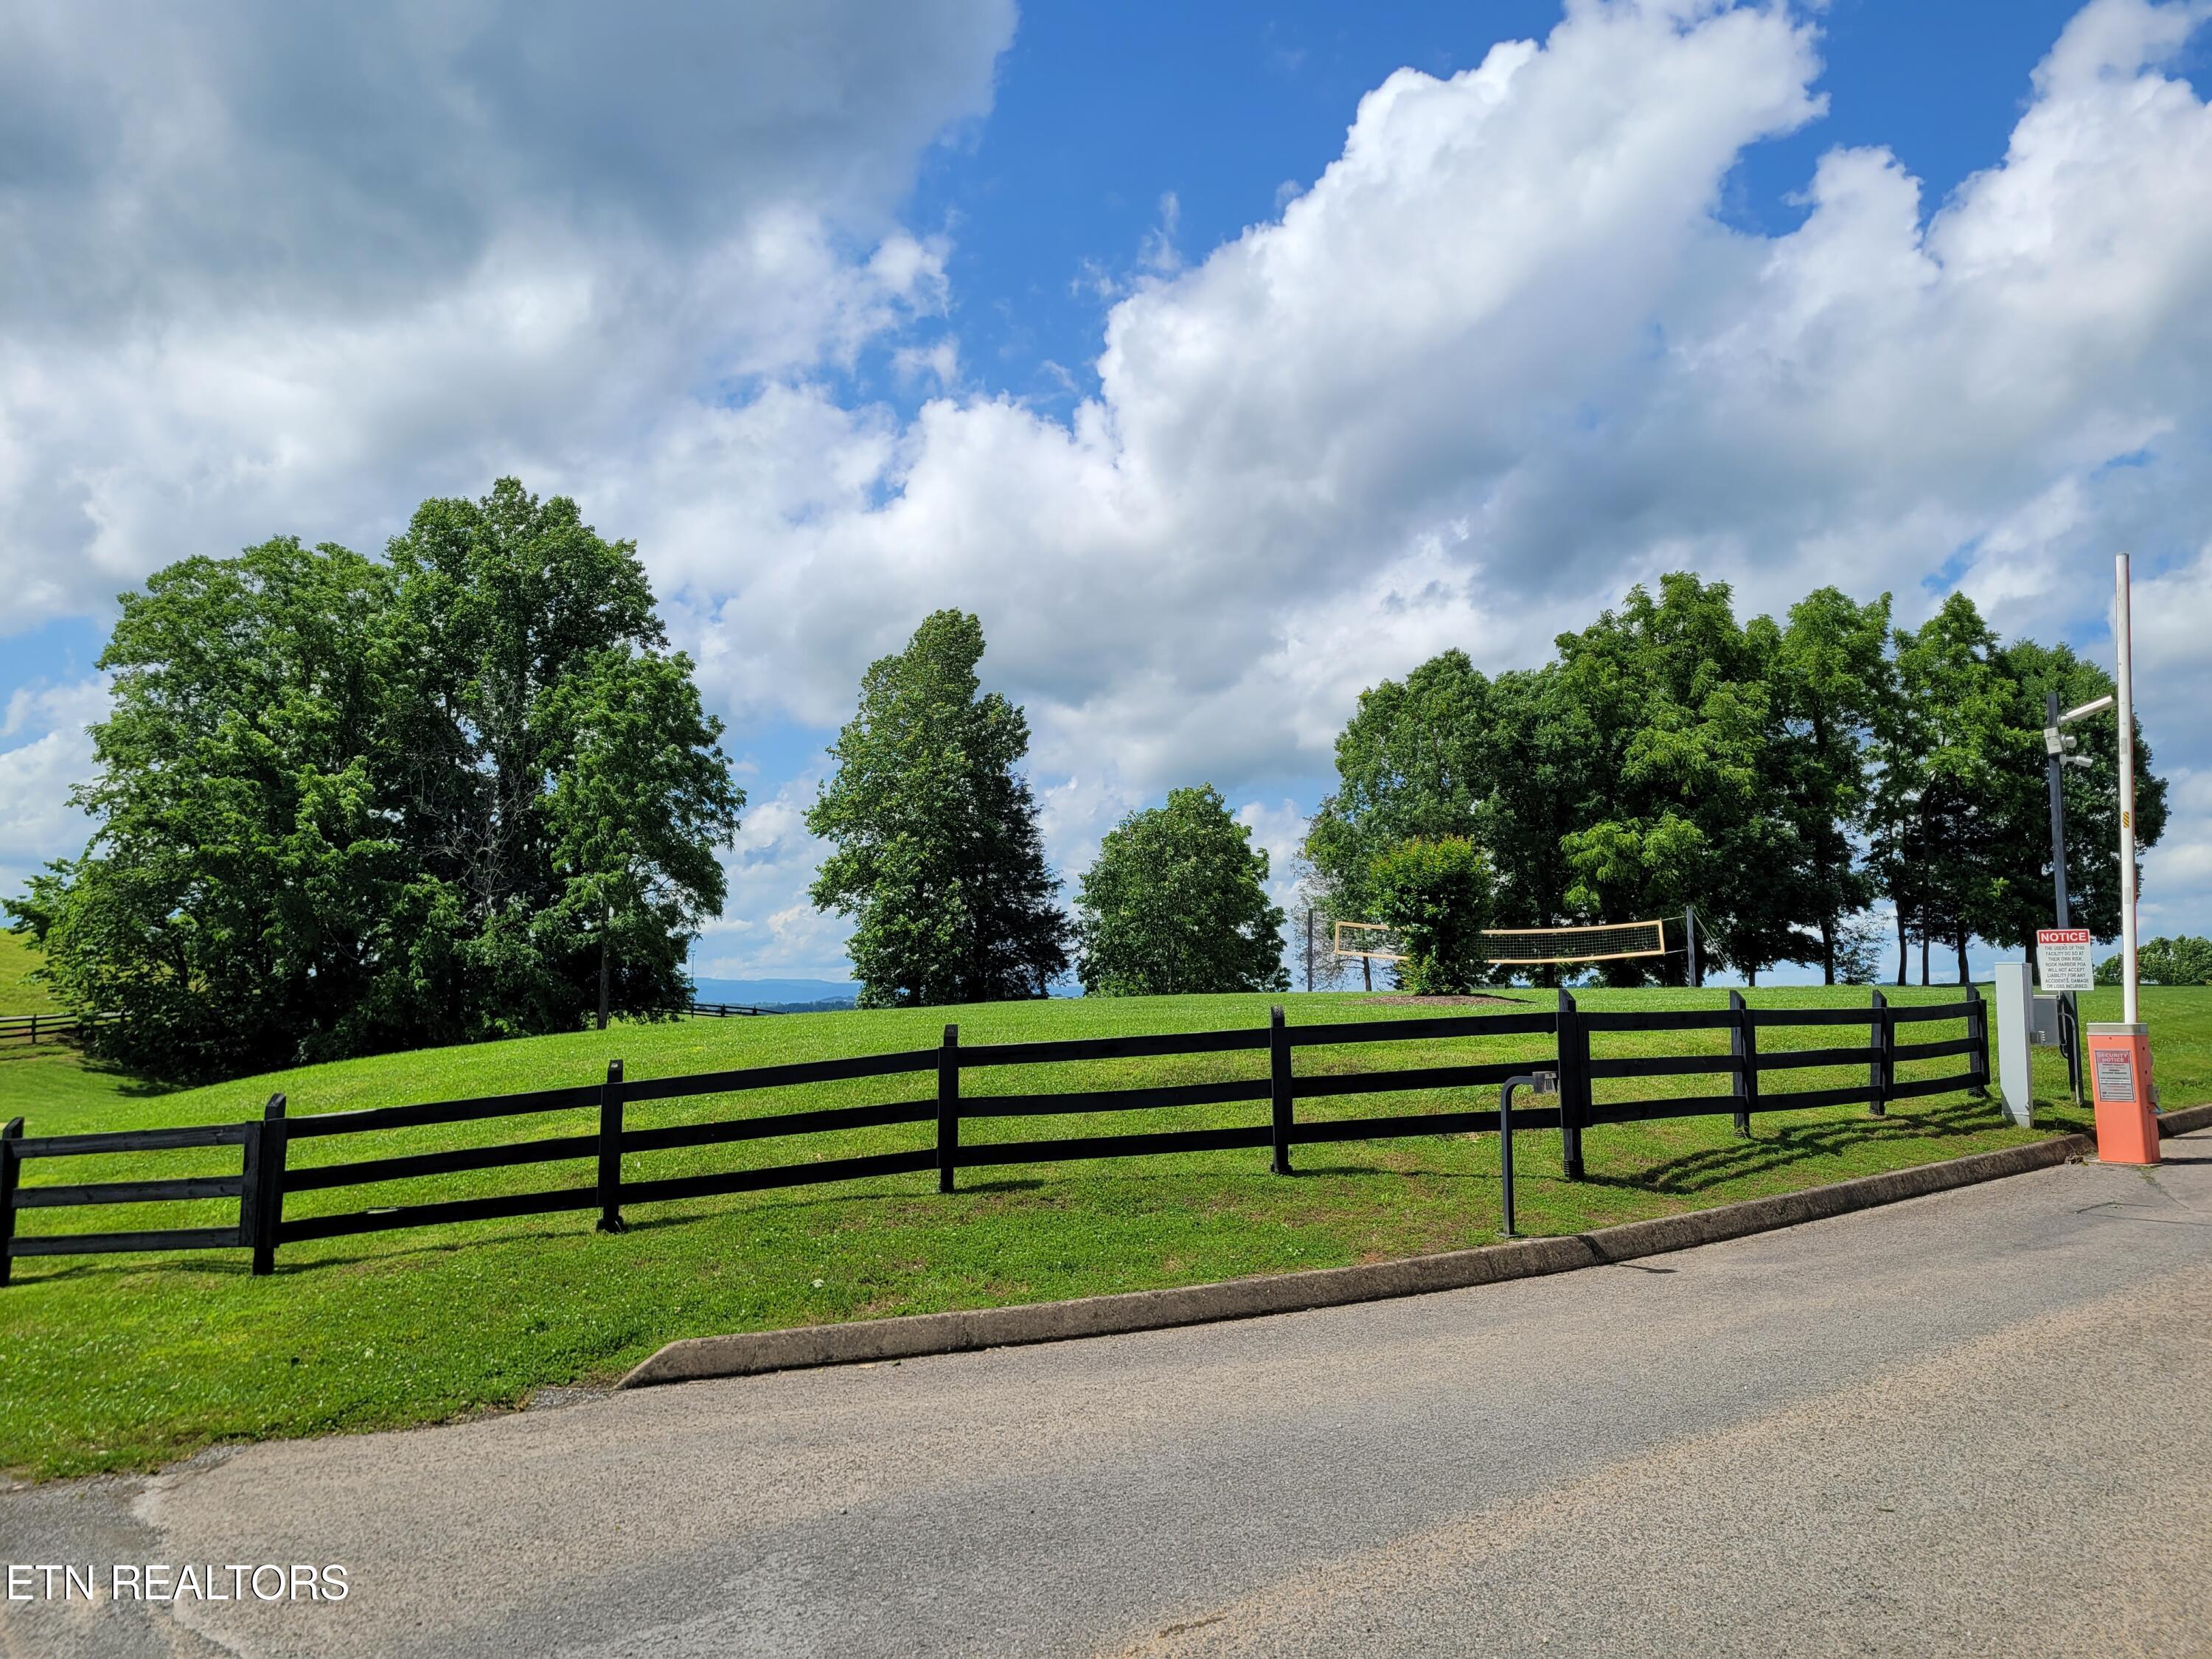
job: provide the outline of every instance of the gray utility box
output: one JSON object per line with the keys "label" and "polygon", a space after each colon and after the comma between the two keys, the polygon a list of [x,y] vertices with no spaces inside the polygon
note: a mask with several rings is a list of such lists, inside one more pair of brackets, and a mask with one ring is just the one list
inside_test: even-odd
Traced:
{"label": "gray utility box", "polygon": [[2037,1047],[2057,1048],[2062,1046],[2058,997],[2055,995],[2034,994],[2032,999],[2029,1030],[2031,1045]]}

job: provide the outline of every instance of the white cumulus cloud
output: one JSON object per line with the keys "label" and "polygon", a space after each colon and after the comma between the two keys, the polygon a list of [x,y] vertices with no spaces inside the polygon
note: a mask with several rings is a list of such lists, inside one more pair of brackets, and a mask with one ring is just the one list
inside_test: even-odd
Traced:
{"label": "white cumulus cloud", "polygon": [[1907,616],[1929,603],[1922,580],[1951,562],[2003,627],[2060,632],[2100,615],[2115,532],[2168,545],[2201,508],[2212,344],[2212,116],[2160,60],[2189,33],[2193,9],[2099,0],[2074,21],[2039,72],[2006,155],[1936,204],[1886,150],[1834,150],[1808,181],[1805,221],[1785,235],[1748,234],[1719,218],[1721,185],[1745,148],[1819,116],[1817,36],[1782,11],[1686,4],[1577,3],[1547,42],[1505,45],[1449,81],[1402,70],[1364,100],[1339,161],[1273,221],[1120,301],[1109,316],[1097,396],[1065,423],[981,394],[932,402],[904,428],[800,400],[773,435],[734,410],[713,417],[734,465],[805,447],[812,487],[763,526],[754,502],[731,509],[775,556],[736,568],[707,626],[732,699],[823,723],[842,709],[858,667],[939,604],[981,611],[993,639],[992,672],[1029,701],[1048,773],[1118,775],[1142,793],[1188,778],[1314,771],[1358,687],[1454,642],[1494,665],[1540,659],[1552,634],[1638,579],[1682,564],[1738,581],[1749,605],[1780,605],[1819,582],[1897,590]]}

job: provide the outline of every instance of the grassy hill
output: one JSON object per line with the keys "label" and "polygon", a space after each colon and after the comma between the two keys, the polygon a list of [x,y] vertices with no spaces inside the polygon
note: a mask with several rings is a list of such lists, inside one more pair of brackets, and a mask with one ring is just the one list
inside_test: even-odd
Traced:
{"label": "grassy hill", "polygon": [[[596,1234],[588,1213],[489,1222],[285,1247],[274,1278],[251,1279],[242,1254],[23,1260],[0,1301],[0,1465],[41,1475],[153,1465],[211,1441],[388,1426],[520,1403],[536,1387],[608,1380],[671,1338],[1165,1285],[1482,1244],[1498,1227],[1494,1135],[1302,1147],[1296,1176],[1270,1176],[1264,1150],[973,1170],[949,1198],[926,1175],[639,1207],[625,1235]],[[200,1090],[134,1093],[118,1079],[43,1104],[0,1081],[33,1133],[240,1120],[281,1088],[295,1115],[596,1081],[617,1055],[632,1079],[931,1045],[951,1014],[967,1043],[1257,1025],[1279,1000],[1294,1023],[1470,1012],[1329,994],[1029,1003],[648,1024],[313,1066]],[[1723,1115],[1588,1131],[1588,1181],[1560,1181],[1556,1133],[1518,1143],[1522,1230],[1561,1233],[2011,1144],[2081,1121],[2056,1107],[2035,1131],[2013,1129],[1994,1105],[1950,1096],[1899,1104],[1881,1121],[1855,1107],[1759,1117],[1751,1139],[1736,1139]],[[1265,1054],[1240,1054],[971,1073],[970,1092],[1022,1092],[1261,1074]],[[923,1125],[654,1153],[628,1161],[643,1178],[926,1146]],[[589,1131],[590,1113],[565,1113],[297,1143],[294,1166]],[[589,1182],[587,1161],[295,1196],[288,1216]],[[2146,992],[2168,1103],[2212,1097],[2212,992]],[[931,1079],[920,1075],[634,1108],[636,1127],[927,1095]],[[1300,1073],[1534,1056],[1545,1038],[1486,1038],[1301,1049]],[[972,1141],[1261,1121],[1264,1103],[1179,1110],[968,1124]],[[235,1155],[216,1152],[36,1165],[38,1182],[235,1171]],[[1302,1102],[1300,1118],[1495,1105],[1494,1090]],[[112,1207],[99,1226],[213,1225],[235,1217],[235,1203]],[[1601,1053],[1718,1051],[1718,1033],[1602,1036]],[[1583,1006],[1720,1006],[1719,992],[1589,993]],[[1810,988],[1753,993],[1755,1006],[1863,1005],[1865,992]],[[1704,1090],[1706,1079],[1601,1084],[1601,1097]],[[26,1233],[93,1225],[82,1210],[24,1212]],[[1762,1034],[1816,1048],[1840,1035],[1813,1030]],[[1893,1000],[1954,1000],[1954,987],[1892,993]],[[2087,998],[2089,1018],[2117,1018],[2117,992]],[[1798,1086],[1833,1086],[1848,1074],[1808,1069]],[[2045,1089],[2057,1092],[2055,1056],[2038,1054]],[[1912,1035],[1934,1040],[1961,1028],[1929,1024]]]}
{"label": "grassy hill", "polygon": [[[122,1103],[124,1121],[131,1121],[134,1103],[163,1091],[160,1086],[111,1068],[90,1064],[68,1042],[0,1042],[0,1120],[22,1114],[36,1120],[39,1133],[57,1132],[84,1115]],[[52,989],[33,976],[42,957],[26,938],[0,930],[0,1016],[62,1012]]]}
{"label": "grassy hill", "polygon": [[27,938],[11,932],[0,931],[0,1014],[29,1014],[58,1011],[58,1006],[49,988],[33,976],[41,963],[40,955]]}

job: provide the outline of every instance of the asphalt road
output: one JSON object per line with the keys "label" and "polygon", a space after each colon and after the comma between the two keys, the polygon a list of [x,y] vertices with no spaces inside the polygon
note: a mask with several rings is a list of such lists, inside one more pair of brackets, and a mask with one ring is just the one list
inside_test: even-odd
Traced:
{"label": "asphalt road", "polygon": [[0,1496],[0,1555],[13,1563],[340,1563],[348,1571],[343,1602],[0,1603],[0,1651],[14,1654],[739,1654],[2212,1653],[2212,1134],[2196,1135],[2158,1172],[2081,1164],[1615,1268],[1224,1326],[642,1391],[435,1430],[278,1444],[202,1457],[158,1478],[33,1487]]}

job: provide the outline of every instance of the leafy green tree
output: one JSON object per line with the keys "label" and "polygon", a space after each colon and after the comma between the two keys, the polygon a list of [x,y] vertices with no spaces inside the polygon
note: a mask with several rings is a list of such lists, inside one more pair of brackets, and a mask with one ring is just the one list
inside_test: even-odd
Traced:
{"label": "leafy green tree", "polygon": [[1462,652],[1448,651],[1414,669],[1402,684],[1386,680],[1365,693],[1337,744],[1338,788],[1322,802],[1310,825],[1303,853],[1312,868],[1321,909],[1348,920],[1372,920],[1371,872],[1375,857],[1407,839],[1465,837],[1486,850],[1492,864],[1494,913],[1500,926],[1544,926],[1567,919],[1566,892],[1575,878],[1560,843],[1578,825],[1592,791],[1589,763],[1592,727],[1587,711],[1571,698],[1556,665],[1485,678]]}
{"label": "leafy green tree", "polygon": [[811,832],[835,844],[810,891],[816,905],[855,919],[848,949],[866,1006],[951,1003],[1042,996],[1066,968],[1070,925],[1054,901],[1059,885],[1046,866],[1030,785],[1013,769],[1027,752],[1028,730],[1023,712],[997,692],[981,695],[976,667],[986,646],[976,617],[948,609],[927,617],[902,652],[878,659],[863,676],[857,712],[830,750],[839,767],[806,815]]}
{"label": "leafy green tree", "polygon": [[[2062,646],[2050,648],[2027,639],[2002,644],[1965,595],[1954,593],[1922,629],[1896,635],[1896,702],[1874,749],[1880,773],[1871,822],[1875,866],[1899,913],[1900,949],[1907,932],[1951,944],[1963,979],[1969,938],[1979,935],[2004,948],[2032,948],[2035,929],[2053,922],[2046,764],[2042,737],[2047,692],[2057,691],[2064,708],[2111,691],[2111,677]],[[2111,852],[2118,839],[2117,732],[2112,721],[2088,720],[2075,726],[2088,769],[2065,769],[2069,906],[2075,921],[2108,939],[2119,933],[2119,873]],[[2136,832],[2139,846],[2154,845],[2166,823],[2166,784],[2152,769],[2152,754],[2137,726]]]}
{"label": "leafy green tree", "polygon": [[129,596],[101,664],[114,675],[114,709],[93,732],[98,773],[76,798],[99,826],[83,857],[53,866],[9,907],[46,948],[49,971],[72,1003],[127,1013],[97,1040],[155,1075],[191,1079],[397,1048],[573,1028],[608,989],[623,1009],[667,1007],[686,994],[682,958],[699,920],[720,907],[723,878],[711,848],[731,839],[741,805],[682,655],[667,653],[633,548],[599,539],[566,500],[539,502],[505,479],[481,502],[425,502],[386,563],[282,538],[228,560],[186,559]]}
{"label": "leafy green tree", "polygon": [[1100,995],[1154,995],[1288,989],[1280,934],[1285,915],[1266,896],[1268,854],[1250,844],[1250,830],[1231,817],[1220,793],[1209,784],[1172,790],[1163,807],[1130,812],[1103,840],[1098,857],[1083,878],[1078,895],[1079,973],[1087,993]]}
{"label": "leafy green tree", "polygon": [[[1492,926],[1525,927],[1556,925],[1575,917],[1567,896],[1577,878],[1565,839],[1601,810],[1600,786],[1595,781],[1595,722],[1557,664],[1534,670],[1503,672],[1492,680],[1480,745],[1489,768],[1487,796],[1473,837],[1486,852],[1492,866]],[[1537,975],[1548,984],[1556,970],[1539,968]]]}
{"label": "leafy green tree", "polygon": [[1335,745],[1339,787],[1322,802],[1310,826],[1304,849],[1334,914],[1348,919],[1371,919],[1370,873],[1376,856],[1406,840],[1417,837],[1466,836],[1475,834],[1493,783],[1486,741],[1490,684],[1462,652],[1449,650],[1415,668],[1402,683],[1387,680],[1365,691]]}
{"label": "leafy green tree", "polygon": [[[2164,986],[2212,986],[2212,940],[2200,936],[2158,937],[2140,944],[2138,950],[2139,982]],[[2124,958],[2117,953],[2097,964],[2095,981],[2101,986],[2120,986],[2124,972]]]}
{"label": "leafy green tree", "polygon": [[391,665],[379,625],[391,595],[390,573],[335,545],[309,549],[286,537],[227,560],[190,558],[153,575],[143,593],[129,593],[100,665],[113,676],[112,713],[91,728],[97,772],[72,798],[98,826],[82,857],[55,864],[9,907],[45,949],[48,974],[69,1005],[128,1012],[128,1022],[95,1033],[100,1045],[157,1074],[188,1079],[349,1049],[362,1034],[348,1029],[349,1016],[374,1026],[388,941],[383,922],[406,865],[375,797],[379,715]]}
{"label": "leafy green tree", "polygon": [[1787,881],[1790,919],[1810,923],[1817,931],[1825,982],[1864,982],[1863,940],[1854,935],[1847,952],[1844,938],[1851,919],[1871,901],[1876,884],[1855,852],[1873,795],[1868,747],[1893,696],[1887,649],[1892,628],[1889,595],[1862,606],[1834,587],[1826,587],[1791,606],[1784,629],[1759,617],[1746,631],[1753,650],[1765,664],[1772,713],[1780,724],[1772,744],[1779,807],[1787,820],[1798,862],[1786,872],[1768,872],[1766,878]]}
{"label": "leafy green tree", "polygon": [[[1449,652],[1367,694],[1338,744],[1339,787],[1315,817],[1305,848],[1340,915],[1371,912],[1370,874],[1376,854],[1411,837],[1466,837],[1489,855],[1496,925],[1522,927],[1673,915],[1697,904],[1710,957],[1748,969],[1820,955],[1819,918],[1833,927],[1856,895],[1845,832],[1838,878],[1809,835],[1824,810],[1850,800],[1859,701],[1843,683],[1866,653],[1826,605],[1808,614],[1792,640],[1762,620],[1747,631],[1735,623],[1728,586],[1675,574],[1654,595],[1639,587],[1586,630],[1559,637],[1559,662],[1486,680],[1461,653]],[[1769,682],[1770,663],[1794,650],[1794,683],[1779,690]],[[1625,961],[1604,970],[1620,983],[1647,977],[1646,964]]]}
{"label": "leafy green tree", "polygon": [[687,995],[686,952],[703,921],[721,908],[726,878],[714,849],[729,841],[742,800],[715,746],[720,723],[702,714],[686,658],[611,648],[578,666],[545,700],[545,721],[568,759],[544,803],[556,887],[552,901],[539,912],[537,931],[556,958],[597,955],[599,1025],[604,1030],[611,1007],[680,1006]]}
{"label": "leafy green tree", "polygon": [[[1587,793],[1561,846],[1577,878],[1566,902],[1592,921],[1671,916],[1694,903],[1710,959],[1730,962],[1751,976],[1774,961],[1806,959],[1818,946],[1798,926],[1797,893],[1771,873],[1802,868],[1807,856],[1784,805],[1775,747],[1776,717],[1757,648],[1734,620],[1729,586],[1678,573],[1662,578],[1656,598],[1638,586],[1589,629],[1559,639],[1564,688],[1589,722]],[[1632,982],[1648,971],[1639,959],[1601,965],[1609,982]],[[1680,958],[1667,957],[1664,973],[1679,977]]]}
{"label": "leafy green tree", "polygon": [[2018,817],[2029,736],[2016,722],[2017,698],[1992,633],[1966,595],[1955,592],[1921,629],[1895,634],[1895,696],[1884,713],[1873,749],[1880,775],[1869,820],[1874,866],[1897,912],[1901,951],[1908,933],[1953,945],[1961,980],[1966,975],[1966,945],[1977,919],[1990,909],[2004,823]]}
{"label": "leafy green tree", "polygon": [[392,715],[399,833],[430,882],[411,967],[416,997],[455,1009],[440,1041],[562,1029],[603,999],[629,1012],[680,1006],[689,994],[683,958],[702,919],[720,911],[726,887],[713,848],[732,841],[744,802],[717,745],[722,726],[701,710],[688,657],[670,651],[635,544],[602,539],[568,498],[538,499],[510,477],[482,499],[426,501],[387,550],[398,584],[392,629],[399,667]]}
{"label": "leafy green tree", "polygon": [[[1865,977],[1870,946],[1859,918],[1878,890],[1894,903],[1901,983],[1911,942],[1940,940],[1964,962],[1970,936],[2018,945],[2048,918],[2050,879],[2040,727],[2046,690],[2077,704],[2111,689],[2108,678],[2063,648],[1999,641],[1962,594],[1916,630],[1894,629],[1887,595],[1862,605],[1832,587],[1807,595],[1779,625],[1763,616],[1738,627],[1726,586],[1675,573],[1558,641],[1555,663],[1487,678],[1452,650],[1366,692],[1337,743],[1338,787],[1316,812],[1304,847],[1322,907],[1347,918],[1374,919],[1376,858],[1413,838],[1464,837],[1489,856],[1496,926],[1669,917],[1694,904],[1708,960],[1756,975],[1778,961],[1819,962],[1830,982]],[[2113,732],[2095,722],[2081,730],[2088,769],[2067,770],[2069,884],[2081,916],[2106,937],[2118,931]],[[2166,790],[2138,731],[2137,836],[2151,845],[2166,821]],[[1601,970],[1613,982],[1636,982],[1654,970],[1635,959]]]}
{"label": "leafy green tree", "polygon": [[1492,975],[1481,935],[1491,921],[1492,876],[1487,857],[1467,838],[1408,839],[1377,854],[1370,877],[1376,919],[1395,930],[1406,957],[1398,964],[1400,984],[1417,994],[1462,994],[1489,981]]}

